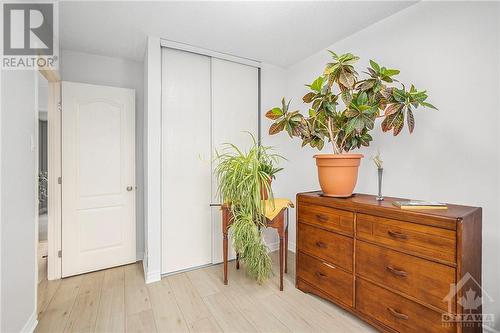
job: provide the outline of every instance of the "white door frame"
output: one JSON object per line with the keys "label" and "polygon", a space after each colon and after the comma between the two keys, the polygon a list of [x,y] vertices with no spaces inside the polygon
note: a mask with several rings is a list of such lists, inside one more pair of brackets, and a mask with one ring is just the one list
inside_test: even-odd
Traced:
{"label": "white door frame", "polygon": [[[48,155],[48,192],[50,193],[48,199],[48,253],[47,276],[48,280],[61,279],[61,259],[58,254],[61,249],[61,186],[58,181],[61,176],[61,110],[60,106],[61,96],[61,91],[60,76],[58,70],[40,70],[39,72],[48,80],[48,135],[47,139]],[[38,137],[36,137],[37,142],[36,147],[38,147]],[[35,247],[38,248],[38,243]],[[38,265],[38,260],[35,264]],[[38,112],[36,116],[38,119]]]}
{"label": "white door frame", "polygon": [[258,68],[261,69],[261,62],[254,60],[240,57],[224,53],[206,49],[184,43],[169,40],[161,38],[160,41],[160,47],[175,49],[192,53],[194,53],[211,57],[230,61]]}
{"label": "white door frame", "polygon": [[[60,158],[60,131],[58,126],[60,117],[58,110],[58,101],[60,97],[60,76],[58,70],[41,70],[40,68],[39,72],[48,82],[48,140],[47,144],[48,150],[48,187],[49,193],[55,193],[48,198],[48,253],[47,280],[61,279],[61,259],[56,255],[61,246],[61,239],[53,233],[61,230],[60,211],[61,196],[60,195],[60,187],[57,183],[57,178],[60,173],[60,163],[57,163],[57,159]],[[39,208],[38,197],[38,163],[39,147],[38,124],[39,117],[38,102],[39,87],[38,84],[38,78],[34,75],[36,94],[34,113],[35,133],[33,140],[35,159],[35,208],[34,206],[35,214],[35,235],[34,239],[35,257],[34,263],[35,267],[34,282],[34,318],[37,322],[38,286],[38,267],[39,219],[38,212]]]}
{"label": "white door frame", "polygon": [[62,173],[61,164],[61,81],[49,82],[48,117],[48,187],[49,194],[48,199],[48,269],[47,276],[48,280],[61,279],[62,258],[59,256],[62,246],[62,241],[61,237],[62,227],[62,220],[61,216],[62,204],[62,187],[59,181]]}

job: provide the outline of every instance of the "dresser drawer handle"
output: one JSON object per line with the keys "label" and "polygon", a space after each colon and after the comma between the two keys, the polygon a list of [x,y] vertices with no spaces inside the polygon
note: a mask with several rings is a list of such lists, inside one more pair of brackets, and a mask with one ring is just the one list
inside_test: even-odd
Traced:
{"label": "dresser drawer handle", "polygon": [[408,315],[406,315],[397,311],[390,307],[387,307],[387,310],[395,317],[399,319],[408,320]]}
{"label": "dresser drawer handle", "polygon": [[387,266],[386,269],[395,275],[402,277],[405,277],[409,274],[407,272],[402,270],[398,270],[391,266]]}
{"label": "dresser drawer handle", "polygon": [[408,237],[407,235],[400,232],[397,232],[389,230],[387,232],[391,237],[404,240],[408,239]]}
{"label": "dresser drawer handle", "polygon": [[323,222],[327,222],[329,220],[328,216],[327,216],[320,214],[316,214],[316,217],[319,221]]}
{"label": "dresser drawer handle", "polygon": [[324,243],[320,241],[318,241],[317,243],[316,241],[316,246],[320,248],[327,248],[327,245]]}
{"label": "dresser drawer handle", "polygon": [[327,276],[327,275],[321,272],[317,271],[316,274],[319,278],[326,278]]}

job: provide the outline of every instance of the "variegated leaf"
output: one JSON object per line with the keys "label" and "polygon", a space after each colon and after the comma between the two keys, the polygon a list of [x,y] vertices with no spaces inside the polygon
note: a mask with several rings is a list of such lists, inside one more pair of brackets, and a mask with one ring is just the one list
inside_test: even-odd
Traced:
{"label": "variegated leaf", "polygon": [[413,113],[411,109],[408,109],[407,112],[407,121],[409,132],[412,133],[414,129],[415,125],[415,122]]}
{"label": "variegated leaf", "polygon": [[384,88],[386,89],[381,89],[380,92],[385,99],[387,100],[391,100],[393,92],[392,93],[392,88]]}
{"label": "variegated leaf", "polygon": [[285,127],[285,123],[284,121],[280,121],[282,122],[275,123],[271,125],[269,129],[269,133],[270,135],[274,135],[282,131]]}
{"label": "variegated leaf", "polygon": [[360,112],[357,110],[351,109],[347,109],[345,112],[345,116],[349,118],[355,117],[359,115]]}
{"label": "variegated leaf", "polygon": [[368,80],[359,85],[359,89],[362,91],[368,90],[372,88],[375,84],[375,81],[373,80]]}
{"label": "variegated leaf", "polygon": [[352,101],[352,97],[351,93],[347,90],[343,90],[341,94],[341,97],[343,101],[346,106],[350,105],[351,101]]}
{"label": "variegated leaf", "polygon": [[354,77],[352,73],[345,71],[347,70],[342,70],[339,76],[339,83],[343,85],[344,87],[348,88],[352,88],[355,82]]}
{"label": "variegated leaf", "polygon": [[403,112],[399,112],[396,117],[395,120],[394,124],[393,135],[396,136],[400,133],[404,125],[404,114]]}
{"label": "variegated leaf", "polygon": [[316,95],[314,92],[311,92],[307,93],[307,94],[303,96],[303,100],[305,103],[309,103],[313,100]]}
{"label": "variegated leaf", "polygon": [[274,120],[280,118],[282,115],[283,117],[283,111],[279,108],[274,108],[270,110],[264,115],[269,119]]}
{"label": "variegated leaf", "polygon": [[403,105],[394,103],[392,104],[388,104],[384,112],[384,116],[388,116],[398,112],[402,107],[402,106]]}
{"label": "variegated leaf", "polygon": [[383,132],[386,132],[392,129],[394,125],[394,121],[396,117],[396,114],[392,114],[390,115],[385,117],[381,124],[381,125]]}
{"label": "variegated leaf", "polygon": [[355,119],[354,127],[359,134],[363,129],[365,125],[365,124],[362,118],[360,117],[359,117]]}

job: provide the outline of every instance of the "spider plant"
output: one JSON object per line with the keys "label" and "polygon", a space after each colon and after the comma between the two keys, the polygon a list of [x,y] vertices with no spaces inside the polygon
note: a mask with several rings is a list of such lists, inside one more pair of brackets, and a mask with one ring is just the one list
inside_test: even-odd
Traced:
{"label": "spider plant", "polygon": [[233,222],[230,227],[234,249],[239,253],[241,261],[245,263],[248,274],[261,283],[271,274],[271,260],[268,254],[268,250],[263,241],[261,228],[264,224],[265,201],[261,200],[261,188],[265,187],[271,201],[273,197],[270,181],[281,169],[274,167],[282,157],[272,152],[272,147],[260,146],[252,135],[253,145],[246,153],[233,144],[225,144],[222,153],[216,152],[216,160],[218,164],[215,171],[218,181],[218,193],[224,203],[229,205],[233,216]]}

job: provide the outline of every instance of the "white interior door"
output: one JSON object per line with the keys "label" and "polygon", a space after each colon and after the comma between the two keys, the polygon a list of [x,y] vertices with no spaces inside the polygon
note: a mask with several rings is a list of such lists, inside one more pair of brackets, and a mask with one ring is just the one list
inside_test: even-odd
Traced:
{"label": "white interior door", "polygon": [[183,270],[212,263],[210,211],[211,185],[210,100],[210,57],[182,51],[165,48],[162,51],[162,274]]}
{"label": "white interior door", "polygon": [[70,82],[62,82],[62,271],[63,277],[134,262],[136,260],[135,213],[135,90]]}
{"label": "white interior door", "polygon": [[[212,58],[212,137],[213,149],[221,150],[223,143],[231,143],[243,149],[248,149],[253,142],[247,131],[251,133],[258,139],[258,101],[258,68],[220,59]],[[222,261],[222,241],[221,212],[217,207],[212,209],[213,238],[212,255],[214,264]],[[214,176],[212,187],[212,201],[218,203],[216,178]],[[234,252],[230,244],[229,258],[234,258]],[[216,166],[214,162],[212,169]]]}

